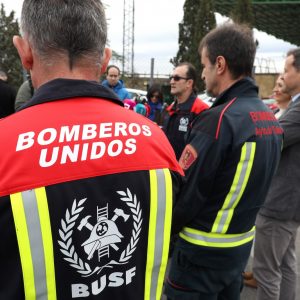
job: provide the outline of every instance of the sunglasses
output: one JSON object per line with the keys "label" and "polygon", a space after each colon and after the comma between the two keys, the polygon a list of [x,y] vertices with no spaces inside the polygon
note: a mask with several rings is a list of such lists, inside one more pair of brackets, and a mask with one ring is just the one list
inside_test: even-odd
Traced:
{"label": "sunglasses", "polygon": [[169,79],[172,80],[173,78],[174,81],[178,81],[183,79],[184,80],[188,80],[191,78],[187,78],[176,75],[172,76],[170,76]]}

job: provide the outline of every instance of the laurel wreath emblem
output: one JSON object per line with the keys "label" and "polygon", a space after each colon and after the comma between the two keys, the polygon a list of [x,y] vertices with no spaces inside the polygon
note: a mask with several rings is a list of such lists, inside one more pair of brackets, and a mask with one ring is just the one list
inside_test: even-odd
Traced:
{"label": "laurel wreath emblem", "polygon": [[73,202],[71,210],[70,212],[67,208],[64,219],[61,219],[61,227],[59,230],[59,235],[61,239],[57,241],[60,246],[60,250],[63,254],[65,259],[69,264],[73,268],[84,277],[88,277],[95,273],[99,274],[104,268],[112,268],[113,265],[125,264],[129,261],[137,246],[143,220],[142,219],[142,211],[140,204],[137,200],[136,195],[132,195],[128,187],[126,192],[122,191],[116,191],[121,196],[120,200],[126,203],[132,213],[133,223],[132,236],[125,250],[123,250],[118,261],[112,260],[105,265],[96,267],[92,270],[89,264],[81,259],[76,252],[72,240],[72,236],[75,224],[81,212],[84,208],[83,205],[87,198],[82,199],[77,203],[76,198]]}
{"label": "laurel wreath emblem", "polygon": [[127,187],[127,193],[122,191],[118,191],[117,193],[122,196],[124,197],[119,199],[123,201],[130,207],[130,209],[133,217],[134,223],[133,222],[134,227],[132,231],[132,236],[129,243],[126,248],[121,254],[119,261],[122,262],[127,262],[132,256],[132,255],[136,248],[137,244],[139,240],[139,236],[141,231],[142,220],[141,215],[142,215],[142,211],[140,207],[140,203],[138,202],[135,194],[133,197],[129,189]]}

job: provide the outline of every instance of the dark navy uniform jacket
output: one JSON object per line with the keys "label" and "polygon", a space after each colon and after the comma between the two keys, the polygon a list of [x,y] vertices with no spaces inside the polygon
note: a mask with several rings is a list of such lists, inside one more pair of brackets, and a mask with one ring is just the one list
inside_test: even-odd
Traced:
{"label": "dark navy uniform jacket", "polygon": [[182,190],[174,212],[173,231],[179,233],[180,239],[178,245],[191,261],[197,264],[218,268],[226,268],[236,261],[243,263],[247,260],[254,235],[254,225],[256,216],[265,199],[271,180],[279,162],[282,143],[282,129],[273,114],[258,97],[258,90],[251,78],[244,78],[236,83],[218,97],[210,109],[200,114],[195,121],[187,141],[187,145],[180,159],[180,163],[186,173],[187,182]]}

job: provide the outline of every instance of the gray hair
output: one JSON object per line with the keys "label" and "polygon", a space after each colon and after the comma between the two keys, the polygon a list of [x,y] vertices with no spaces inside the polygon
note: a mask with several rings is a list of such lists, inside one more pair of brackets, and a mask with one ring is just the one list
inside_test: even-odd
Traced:
{"label": "gray hair", "polygon": [[28,39],[30,44],[43,61],[50,63],[55,62],[59,56],[68,56],[70,69],[72,69],[75,62],[83,58],[91,60],[92,62],[99,63],[103,55],[107,37],[107,26],[104,8],[100,0],[24,0],[21,18],[21,31],[23,36]]}

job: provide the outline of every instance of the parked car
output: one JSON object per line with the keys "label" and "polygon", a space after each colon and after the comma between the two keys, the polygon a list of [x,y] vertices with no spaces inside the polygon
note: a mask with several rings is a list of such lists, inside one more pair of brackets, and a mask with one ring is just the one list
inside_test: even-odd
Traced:
{"label": "parked car", "polygon": [[136,99],[142,97],[140,96],[145,96],[146,98],[147,93],[146,91],[138,89],[126,88],[130,95],[130,98],[135,100]]}

